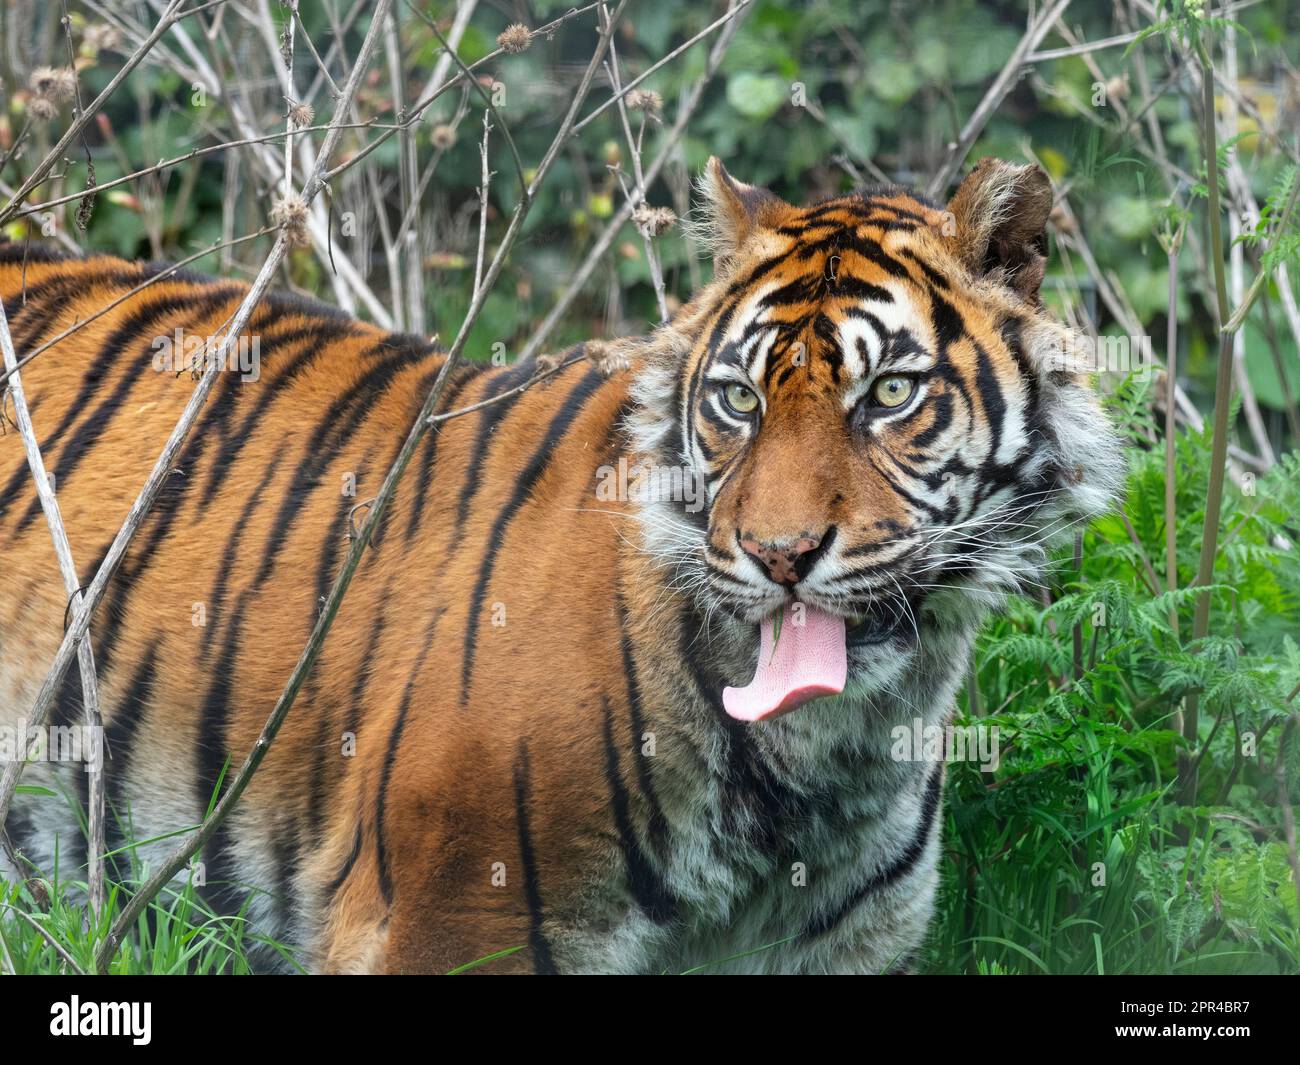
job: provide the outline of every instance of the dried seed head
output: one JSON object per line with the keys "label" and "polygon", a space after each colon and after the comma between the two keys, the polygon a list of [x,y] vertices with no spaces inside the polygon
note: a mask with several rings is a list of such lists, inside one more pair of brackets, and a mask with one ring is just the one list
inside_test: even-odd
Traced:
{"label": "dried seed head", "polygon": [[438,124],[431,132],[431,143],[433,147],[442,150],[448,149],[456,143],[457,135],[454,127],[447,124]]}
{"label": "dried seed head", "polygon": [[528,27],[520,23],[509,25],[497,38],[497,44],[504,51],[510,54],[517,54],[526,50],[530,46],[532,34]]}
{"label": "dried seed head", "polygon": [[626,95],[626,105],[630,110],[639,111],[645,111],[648,115],[655,116],[662,112],[663,101],[662,97],[658,92],[651,90],[634,89]]}
{"label": "dried seed head", "polygon": [[288,114],[288,119],[295,127],[300,129],[310,126],[314,118],[314,110],[309,104],[301,102],[291,104]]}
{"label": "dried seed head", "polygon": [[563,354],[549,353],[544,353],[537,356],[535,360],[535,373],[540,374],[547,373],[557,368],[560,364],[563,358]]}
{"label": "dried seed head", "polygon": [[271,221],[285,232],[291,247],[302,248],[310,245],[310,238],[307,229],[308,208],[306,202],[300,197],[295,196],[287,199],[278,199],[274,202],[270,215]]}
{"label": "dried seed head", "polygon": [[68,102],[74,97],[76,85],[74,72],[68,68],[41,67],[33,71],[29,78],[29,87],[34,94],[49,101],[57,107]]}
{"label": "dried seed head", "polygon": [[1067,235],[1073,235],[1078,231],[1072,216],[1059,204],[1054,206],[1049,216],[1050,223],[1059,231]]}
{"label": "dried seed head", "polygon": [[632,215],[632,220],[639,230],[649,237],[655,237],[673,226],[678,218],[672,209],[665,207],[652,207],[643,203],[635,209]]}
{"label": "dried seed head", "polygon": [[83,36],[83,45],[86,50],[93,53],[103,50],[114,50],[121,42],[121,32],[117,27],[102,23],[94,23],[86,27]]}
{"label": "dried seed head", "polygon": [[58,109],[54,103],[44,96],[34,96],[27,102],[27,111],[33,121],[43,123],[53,120],[58,115]]}
{"label": "dried seed head", "polygon": [[613,344],[595,340],[584,343],[584,354],[598,372],[607,377],[627,369],[630,363],[627,351]]}

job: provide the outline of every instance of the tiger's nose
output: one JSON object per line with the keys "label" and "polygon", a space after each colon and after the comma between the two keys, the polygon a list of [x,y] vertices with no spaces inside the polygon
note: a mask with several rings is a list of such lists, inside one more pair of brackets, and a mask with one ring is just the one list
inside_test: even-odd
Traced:
{"label": "tiger's nose", "polygon": [[789,586],[804,578],[814,562],[823,553],[833,532],[833,528],[819,536],[804,535],[792,540],[773,542],[761,542],[751,536],[738,536],[740,546],[764,568],[768,576],[776,583]]}

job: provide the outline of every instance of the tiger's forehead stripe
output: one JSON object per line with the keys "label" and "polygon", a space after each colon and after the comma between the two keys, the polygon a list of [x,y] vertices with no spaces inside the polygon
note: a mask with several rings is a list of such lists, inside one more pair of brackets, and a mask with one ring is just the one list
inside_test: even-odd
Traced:
{"label": "tiger's forehead stripe", "polygon": [[[921,266],[923,259],[897,232],[882,233],[879,223],[884,217],[873,200],[861,211],[847,213],[834,203],[814,211],[811,227],[788,226],[777,230],[791,237],[786,253],[777,259],[765,258],[741,273],[748,287],[737,281],[732,283],[719,309],[711,343],[700,354],[701,362],[745,368],[760,389],[784,384],[799,366],[815,364],[829,373],[834,387],[858,380],[875,369],[886,352],[918,356],[934,344],[935,329],[929,325],[928,296],[938,287]],[[756,361],[751,359],[754,334],[770,326],[776,330]],[[904,209],[903,228],[918,229],[923,218]]]}

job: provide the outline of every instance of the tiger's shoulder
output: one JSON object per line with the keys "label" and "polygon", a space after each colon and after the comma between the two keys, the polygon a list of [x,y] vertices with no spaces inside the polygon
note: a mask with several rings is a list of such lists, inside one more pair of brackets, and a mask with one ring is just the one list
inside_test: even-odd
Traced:
{"label": "tiger's shoulder", "polygon": [[[447,362],[447,353],[435,338],[387,330],[313,297],[273,290],[260,297],[239,336],[222,345],[222,339],[250,288],[244,281],[216,278],[168,262],[133,262],[109,255],[76,255],[43,244],[0,243],[0,294],[42,446],[57,478],[94,464],[94,453],[108,451],[143,477],[177,420],[201,373],[219,359],[222,370],[195,429],[201,438],[193,447],[213,484],[259,478],[262,458],[285,461],[299,448],[308,467],[333,448],[368,456],[391,453],[405,436]],[[486,458],[489,442],[518,439],[517,450],[559,441],[557,408],[575,407],[618,367],[579,346],[555,356],[521,359],[497,367],[468,350],[443,383],[435,415],[470,406],[468,414],[439,425],[435,436],[465,438],[466,460],[473,466]],[[10,467],[0,519],[25,490],[23,457],[16,445],[5,464]],[[624,410],[625,388],[614,382],[605,393],[606,430]],[[210,432],[222,439],[217,449],[202,442]],[[419,458],[432,462],[432,441]]]}
{"label": "tiger's shoulder", "polygon": [[[236,286],[246,292],[249,286],[244,283],[215,277],[187,265],[164,259],[134,260],[103,252],[80,253],[49,244],[0,239],[0,277],[5,278],[4,289],[7,294],[13,280],[36,282],[58,276],[70,281],[77,280],[86,285],[131,282],[137,285],[158,284],[165,281],[198,288]],[[361,327],[367,324],[328,302],[302,294],[271,288],[262,299],[281,311],[353,321]]]}

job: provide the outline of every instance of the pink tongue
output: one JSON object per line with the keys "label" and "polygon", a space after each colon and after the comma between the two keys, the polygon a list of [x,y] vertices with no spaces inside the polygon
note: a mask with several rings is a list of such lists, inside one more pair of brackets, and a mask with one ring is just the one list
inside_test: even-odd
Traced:
{"label": "pink tongue", "polygon": [[814,698],[842,692],[847,675],[845,620],[800,603],[802,624],[796,624],[796,615],[788,604],[785,608],[778,640],[771,616],[761,621],[758,665],[753,680],[744,688],[726,687],[723,692],[723,705],[729,716],[744,721],[758,721],[787,712]]}

